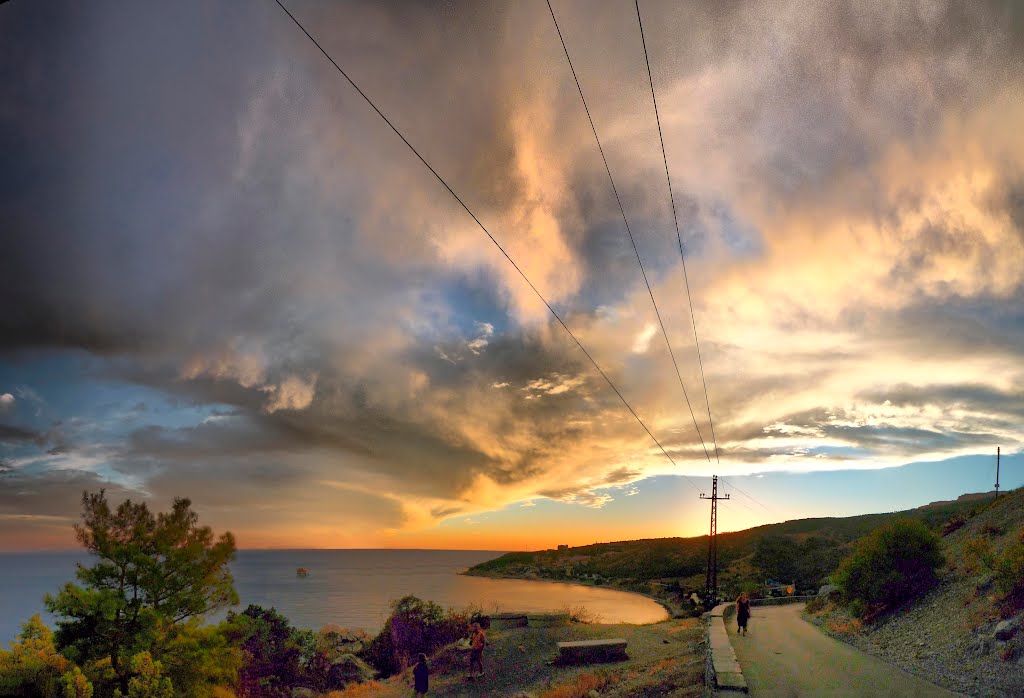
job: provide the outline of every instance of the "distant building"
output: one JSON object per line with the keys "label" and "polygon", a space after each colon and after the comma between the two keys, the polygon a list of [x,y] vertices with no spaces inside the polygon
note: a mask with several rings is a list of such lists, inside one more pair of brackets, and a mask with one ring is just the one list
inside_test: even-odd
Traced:
{"label": "distant building", "polygon": [[556,549],[560,552],[569,550],[569,546],[567,545],[558,545]]}

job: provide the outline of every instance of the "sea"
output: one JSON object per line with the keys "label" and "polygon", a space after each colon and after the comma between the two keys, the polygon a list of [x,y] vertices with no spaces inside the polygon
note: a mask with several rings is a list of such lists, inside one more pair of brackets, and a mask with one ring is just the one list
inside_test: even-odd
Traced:
{"label": "sea", "polygon": [[[470,567],[503,554],[495,551],[397,550],[241,550],[231,566],[240,600],[239,611],[252,604],[275,608],[299,628],[317,629],[327,624],[376,633],[387,619],[391,602],[410,594],[446,607],[462,608],[474,604],[489,613],[517,611],[542,612],[582,606],[600,622],[642,624],[660,621],[668,615],[659,604],[643,596],[596,587],[541,581],[494,579],[458,574]],[[57,592],[66,581],[73,581],[77,562],[89,564],[89,555],[79,552],[33,552],[29,553],[0,553],[0,643],[10,642],[20,631],[20,624],[37,612],[51,628],[56,619],[44,610],[43,595]],[[308,569],[307,577],[296,574],[299,567]]]}

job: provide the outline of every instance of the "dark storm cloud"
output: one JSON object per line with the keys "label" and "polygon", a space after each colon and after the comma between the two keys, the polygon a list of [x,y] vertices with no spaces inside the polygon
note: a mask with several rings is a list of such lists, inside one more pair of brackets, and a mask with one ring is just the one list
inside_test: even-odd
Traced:
{"label": "dark storm cloud", "polygon": [[64,432],[62,424],[58,423],[43,431],[23,426],[0,423],[0,444],[15,445],[31,445],[43,450],[49,455],[57,455],[69,452],[74,446]]}
{"label": "dark storm cloud", "polygon": [[875,403],[888,402],[899,407],[920,407],[937,406],[947,410],[965,407],[975,408],[994,417],[1000,417],[1008,420],[1024,418],[1024,386],[1017,385],[1008,390],[999,390],[989,385],[979,384],[940,384],[926,386],[903,384],[897,384],[883,390],[866,391],[858,396],[862,399]]}
{"label": "dark storm cloud", "polygon": [[45,441],[44,434],[28,429],[13,425],[0,424],[0,441],[9,442],[30,442],[41,446]]}
{"label": "dark storm cloud", "polygon": [[94,473],[76,470],[59,470],[27,475],[14,468],[0,473],[0,515],[13,516],[32,516],[59,517],[70,520],[80,507],[81,498],[84,491],[94,491],[104,488],[114,500],[133,495],[138,500],[138,494],[104,480]]}
{"label": "dark storm cloud", "polygon": [[852,442],[856,447],[868,449],[883,449],[887,452],[911,456],[923,452],[946,451],[958,448],[989,446],[999,443],[999,434],[991,433],[964,432],[954,429],[948,429],[941,431],[896,426],[850,425],[825,424],[820,427],[825,435],[843,442]]}

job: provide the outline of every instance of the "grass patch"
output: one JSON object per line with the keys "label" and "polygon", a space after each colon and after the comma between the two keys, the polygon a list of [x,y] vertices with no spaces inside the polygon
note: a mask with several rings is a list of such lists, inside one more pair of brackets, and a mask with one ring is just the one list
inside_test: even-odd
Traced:
{"label": "grass patch", "polygon": [[[451,646],[443,648],[431,657],[430,696],[486,697],[511,696],[524,692],[537,696],[585,696],[592,690],[598,690],[603,698],[658,696],[700,696],[703,689],[704,648],[702,622],[698,619],[677,619],[644,626],[627,625],[573,624],[508,629],[488,632],[488,646],[484,655],[485,676],[466,679],[468,656]],[[617,638],[626,638],[628,658],[611,664],[559,666],[554,662],[558,654],[556,643],[562,641]],[[389,698],[407,697],[411,693],[412,674],[407,670],[377,685],[375,693],[364,694]],[[351,698],[362,694],[340,694],[337,698]]]}

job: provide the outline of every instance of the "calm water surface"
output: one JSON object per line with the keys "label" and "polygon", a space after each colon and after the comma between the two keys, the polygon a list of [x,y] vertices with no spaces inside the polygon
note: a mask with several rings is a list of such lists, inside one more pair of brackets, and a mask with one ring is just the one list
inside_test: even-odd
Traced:
{"label": "calm water surface", "polygon": [[[656,603],[644,597],[611,590],[547,582],[490,579],[463,576],[456,573],[502,553],[483,551],[388,550],[291,550],[259,551],[240,551],[232,567],[242,607],[250,603],[275,607],[297,626],[316,629],[327,623],[377,632],[388,614],[389,602],[409,593],[445,606],[479,605],[486,611],[550,611],[581,604],[606,623],[648,623],[666,618],[666,612]],[[88,562],[89,557],[80,553],[0,553],[0,643],[10,641],[19,631],[19,624],[38,611],[51,626],[54,619],[43,611],[42,595],[57,591],[64,582],[72,580],[76,561]],[[296,577],[297,566],[311,570],[307,578]]]}

